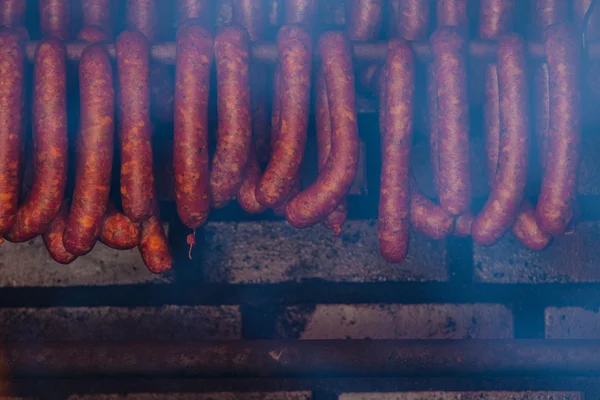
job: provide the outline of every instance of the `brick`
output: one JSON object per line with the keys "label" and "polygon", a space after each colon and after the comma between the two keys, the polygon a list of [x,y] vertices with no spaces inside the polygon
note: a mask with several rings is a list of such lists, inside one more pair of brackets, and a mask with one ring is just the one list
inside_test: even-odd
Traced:
{"label": "brick", "polygon": [[600,339],[600,311],[596,310],[589,310],[577,307],[564,307],[558,308],[554,307],[550,307],[545,310],[545,334],[548,339]]}
{"label": "brick", "polygon": [[287,392],[275,392],[257,393],[252,392],[242,393],[227,392],[209,393],[184,393],[152,394],[148,393],[128,394],[82,395],[75,395],[68,397],[68,400],[145,400],[164,399],[166,398],[174,400],[309,400],[313,397],[310,391],[291,391]]}
{"label": "brick", "polygon": [[544,392],[540,391],[532,392],[527,392],[488,391],[484,392],[417,392],[395,393],[344,393],[339,396],[339,400],[580,400],[584,398],[581,393],[573,392]]}
{"label": "brick", "polygon": [[137,307],[133,309],[121,307],[68,307],[38,309],[26,308],[0,309],[0,341],[113,341],[136,340],[228,340],[241,339],[241,315],[238,306],[197,306],[193,307],[183,306],[164,306],[160,307]]}
{"label": "brick", "polygon": [[[580,195],[600,195],[600,170],[598,167],[598,161],[600,158],[600,136],[595,133],[597,132],[584,132],[582,139],[580,168],[578,176],[579,181],[578,189]],[[593,112],[597,114],[597,110]]]}
{"label": "brick", "polygon": [[59,286],[92,285],[130,284],[151,282],[156,283],[172,282],[173,278],[172,274],[159,275],[150,273],[145,266],[137,249],[125,250],[114,250],[98,242],[90,254],[79,258],[70,265],[61,265],[52,260],[40,237],[28,242],[16,244],[6,242],[0,246],[0,286],[20,287],[25,286]]}
{"label": "brick", "polygon": [[213,282],[248,283],[272,283],[310,279],[320,279],[339,282],[410,281],[442,281],[447,279],[447,272],[444,265],[445,243],[432,241],[416,233],[411,236],[411,246],[406,260],[400,265],[387,264],[380,256],[377,235],[377,222],[373,220],[351,221],[345,224],[343,232],[334,244],[333,232],[319,225],[300,231],[282,221],[229,223],[209,223],[205,230],[205,258],[204,262],[205,280]]}
{"label": "brick", "polygon": [[509,233],[494,246],[486,247],[474,245],[473,249],[475,270],[475,280],[484,282],[501,283],[558,283],[581,282],[600,282],[600,271],[597,267],[597,261],[600,257],[600,248],[597,244],[600,233],[600,222],[582,222],[577,225],[575,234],[556,237],[551,245],[546,249],[540,252],[528,250]]}
{"label": "brick", "polygon": [[284,338],[317,339],[452,339],[479,338],[505,339],[513,337],[513,314],[503,305],[479,304],[472,305],[434,304],[402,305],[398,304],[384,305],[340,305],[334,304],[312,307],[294,306],[286,308],[277,320],[277,334]]}

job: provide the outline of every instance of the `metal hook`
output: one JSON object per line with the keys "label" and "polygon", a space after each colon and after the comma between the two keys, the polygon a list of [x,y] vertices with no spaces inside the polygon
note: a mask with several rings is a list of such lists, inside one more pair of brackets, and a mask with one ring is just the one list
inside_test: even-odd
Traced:
{"label": "metal hook", "polygon": [[584,54],[587,54],[587,51],[586,47],[587,41],[586,34],[588,23],[595,6],[596,6],[597,0],[591,0],[591,2],[584,16],[582,23],[582,46]]}

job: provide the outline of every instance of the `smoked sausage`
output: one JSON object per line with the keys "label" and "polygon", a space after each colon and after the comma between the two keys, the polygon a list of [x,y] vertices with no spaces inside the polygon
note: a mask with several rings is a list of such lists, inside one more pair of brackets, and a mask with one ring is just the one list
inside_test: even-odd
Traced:
{"label": "smoked sausage", "polygon": [[482,210],[477,216],[473,224],[471,234],[476,243],[483,245],[492,245],[513,225],[522,201],[527,180],[529,145],[529,93],[527,87],[527,78],[526,45],[524,39],[515,34],[505,36],[500,40],[497,52],[497,83],[498,87],[500,124],[497,162],[497,166],[491,193]]}
{"label": "smoked sausage", "polygon": [[69,264],[75,260],[77,256],[71,253],[65,248],[63,239],[68,216],[68,206],[66,200],[64,200],[57,215],[56,215],[49,228],[43,233],[42,238],[47,249],[52,258],[57,262],[61,264]]}
{"label": "smoked sausage", "polygon": [[487,156],[486,160],[487,164],[486,167],[489,187],[493,189],[496,179],[495,177],[498,166],[500,143],[500,134],[501,130],[500,123],[500,99],[498,79],[498,72],[496,64],[487,64],[485,74],[485,90],[484,113],[484,124],[485,146]]}
{"label": "smoked sausage", "polygon": [[580,114],[581,98],[579,88],[579,74],[580,48],[578,39],[573,29],[564,24],[556,24],[546,28],[545,41],[549,79],[550,118],[549,122],[547,163],[543,174],[541,190],[536,210],[536,221],[543,232],[553,235],[559,235],[565,232],[573,217],[577,191],[577,173],[579,162],[580,130]]}
{"label": "smoked sausage", "polygon": [[301,24],[309,27],[312,26],[316,8],[316,0],[284,0],[284,24]]}
{"label": "smoked sausage", "polygon": [[313,184],[301,192],[286,204],[286,219],[293,226],[299,228],[306,228],[320,221],[332,212],[338,205],[343,197],[347,194],[356,173],[358,161],[358,136],[355,104],[354,77],[349,43],[345,39],[343,33],[338,31],[331,31],[323,34],[319,40],[319,51],[322,56],[322,66],[325,78],[331,119],[332,133],[331,151],[326,166]]}
{"label": "smoked sausage", "polygon": [[467,237],[471,235],[472,225],[474,221],[474,216],[469,210],[467,212],[455,218],[453,235],[456,237]]}
{"label": "smoked sausage", "polygon": [[[331,126],[331,119],[327,95],[327,90],[325,80],[322,69],[320,67],[317,72],[315,108],[316,131],[318,163],[319,173],[323,170],[327,163],[331,149],[331,137],[332,133]],[[345,197],[334,211],[326,217],[323,223],[327,228],[332,229],[336,238],[341,232],[341,228],[347,217],[347,201]]]}
{"label": "smoked sausage", "polygon": [[521,210],[512,228],[512,231],[515,237],[527,247],[533,250],[541,250],[547,247],[552,242],[552,236],[545,233],[540,229],[536,221],[534,207],[526,199],[521,206]]}
{"label": "smoked sausage", "polygon": [[398,263],[404,259],[408,250],[409,227],[410,185],[410,150],[412,146],[413,124],[413,111],[415,76],[414,56],[410,47],[404,40],[396,39],[388,42],[388,53],[386,63],[384,67],[384,79],[382,88],[384,99],[383,105],[384,109],[379,112],[383,114],[384,128],[381,141],[382,167],[381,173],[378,228],[379,246],[381,254],[386,261]]}
{"label": "smoked sausage", "polygon": [[72,254],[80,256],[91,251],[100,233],[103,218],[109,197],[113,155],[114,117],[114,97],[111,62],[105,47],[99,44],[91,44],[81,54],[79,66],[80,98],[80,115],[79,132],[77,140],[77,152],[75,185],[71,207],[68,217],[63,240],[65,248]]}
{"label": "smoked sausage", "polygon": [[483,39],[497,39],[502,35],[511,32],[514,19],[516,4],[516,0],[481,0],[479,18],[479,37]]}
{"label": "smoked sausage", "polygon": [[153,201],[152,190],[154,183],[151,138],[152,131],[149,107],[150,102],[149,75],[149,45],[145,36],[138,32],[125,31],[118,36],[116,43],[117,62],[120,93],[119,127],[121,162],[121,177],[120,184],[123,209],[126,215],[135,222],[141,222],[147,219],[152,215]]}
{"label": "smoked sausage", "polygon": [[126,11],[127,28],[132,31],[136,30],[145,35],[149,42],[153,42],[155,40],[156,30],[158,20],[156,6],[156,0],[127,0]]}
{"label": "smoked sausage", "polygon": [[265,26],[265,12],[262,0],[232,0],[232,14],[233,22],[246,28],[250,41],[256,41],[262,39]]}
{"label": "smoked sausage", "polygon": [[216,35],[214,49],[217,73],[217,96],[218,118],[217,147],[212,162],[210,185],[212,197],[212,207],[217,208],[222,208],[235,196],[241,185],[250,149],[252,134],[251,107],[249,79],[249,47],[247,31],[236,25],[223,27]]}
{"label": "smoked sausage", "polygon": [[[454,223],[453,219],[444,212],[441,207],[423,195],[419,189],[414,177],[411,177],[410,194],[410,213],[409,215],[410,223],[417,231],[426,236],[435,240],[439,240],[448,236],[452,230]],[[469,235],[470,233],[470,225],[469,227]]]}
{"label": "smoked sausage", "polygon": [[60,40],[68,40],[70,35],[70,4],[69,0],[39,0],[40,20],[41,33],[43,37],[55,37]]}
{"label": "smoked sausage", "polygon": [[173,264],[173,260],[169,245],[168,240],[160,220],[160,215],[156,205],[153,215],[147,220],[142,223],[142,229],[140,241],[138,248],[145,264],[149,271],[155,273],[163,273],[171,269]]}
{"label": "smoked sausage", "polygon": [[25,17],[27,2],[27,0],[0,0],[0,26],[5,27],[18,27],[23,25],[25,21]]}
{"label": "smoked sausage", "polygon": [[89,43],[97,43],[109,41],[110,37],[108,33],[102,28],[98,26],[91,25],[87,25],[80,30],[77,35],[77,40],[82,41]]}
{"label": "smoked sausage", "polygon": [[530,3],[532,8],[531,13],[532,18],[531,25],[532,30],[531,35],[533,39],[540,40],[544,40],[544,32],[547,27],[554,24],[567,21],[569,14],[569,0],[534,0]]}
{"label": "smoked sausage", "polygon": [[439,28],[447,26],[453,26],[457,28],[458,32],[465,34],[468,32],[468,14],[467,12],[468,0],[436,0],[437,6],[436,10],[437,22],[437,27]]}
{"label": "smoked sausage", "polygon": [[437,106],[438,116],[437,121],[439,140],[439,160],[438,181],[440,204],[446,213],[452,216],[460,215],[469,209],[471,200],[471,189],[469,159],[469,107],[468,103],[465,50],[465,40],[457,28],[453,27],[438,28],[431,38],[434,58],[433,63],[437,86]]}
{"label": "smoked sausage", "polygon": [[98,26],[105,32],[108,37],[112,37],[111,10],[111,0],[82,0],[83,23],[84,27],[89,26]]}
{"label": "smoked sausage", "polygon": [[120,250],[125,250],[133,248],[139,245],[141,236],[141,225],[132,221],[122,213],[117,210],[113,204],[109,202],[103,221],[101,233],[99,239],[101,242],[109,247]]}
{"label": "smoked sausage", "polygon": [[351,0],[350,17],[347,22],[346,27],[348,38],[353,41],[361,41],[372,40],[377,37],[381,26],[382,18],[382,11],[384,4],[384,0]]}
{"label": "smoked sausage", "polygon": [[420,40],[428,38],[430,20],[431,6],[431,0],[400,0],[399,5],[397,27],[397,36],[406,40]]}
{"label": "smoked sausage", "polygon": [[280,124],[278,138],[275,142],[270,160],[256,192],[257,200],[266,207],[273,207],[285,200],[291,189],[292,184],[298,173],[304,153],[307,135],[310,100],[310,89],[312,58],[312,49],[310,37],[306,31],[298,26],[286,25],[279,30],[277,41],[280,57],[281,71]]}
{"label": "smoked sausage", "polygon": [[237,195],[238,202],[243,210],[251,214],[259,214],[267,209],[260,203],[259,203],[256,197],[256,188],[258,187],[262,174],[258,160],[255,145],[251,143],[251,148],[248,161],[244,175],[244,178]]}
{"label": "smoked sausage", "polygon": [[205,222],[209,214],[210,204],[208,139],[208,108],[210,73],[213,55],[213,39],[207,30],[198,25],[192,25],[180,28],[177,35],[177,53],[174,131],[174,148],[173,153],[176,201],[178,214],[183,223],[194,230]]}
{"label": "smoked sausage", "polygon": [[188,19],[199,19],[204,27],[208,27],[210,22],[211,8],[212,0],[177,0],[177,24],[178,26],[184,21]]}
{"label": "smoked sausage", "polygon": [[22,167],[22,153],[21,148],[24,141],[23,134],[23,101],[24,97],[23,88],[24,56],[23,45],[20,34],[16,30],[5,29],[0,32],[0,104],[0,122],[0,160],[0,235],[7,233],[13,226],[17,212],[21,176],[20,171]]}
{"label": "smoked sausage", "polygon": [[34,176],[32,185],[27,197],[17,212],[15,223],[8,236],[9,241],[20,242],[29,240],[46,231],[60,209],[66,184],[68,156],[66,94],[66,52],[63,44],[54,37],[43,41],[38,45],[34,59],[33,133],[34,149]]}

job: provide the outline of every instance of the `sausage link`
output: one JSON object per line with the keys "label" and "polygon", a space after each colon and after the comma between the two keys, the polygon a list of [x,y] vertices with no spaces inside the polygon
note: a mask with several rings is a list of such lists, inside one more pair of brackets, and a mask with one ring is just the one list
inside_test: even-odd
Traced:
{"label": "sausage link", "polygon": [[212,0],[177,0],[177,25],[188,19],[200,19],[203,26],[207,27],[210,25],[211,7]]}
{"label": "sausage link", "polygon": [[114,249],[123,250],[134,248],[140,244],[141,232],[141,225],[132,221],[122,213],[117,210],[113,204],[109,202],[106,213],[103,220],[101,233],[99,239],[104,244]]}
{"label": "sausage link", "polygon": [[400,0],[397,25],[397,29],[398,37],[403,38],[406,40],[422,40],[427,39],[429,31],[431,7],[431,0]]}
{"label": "sausage link", "polygon": [[526,45],[524,39],[515,34],[505,36],[500,40],[497,52],[497,80],[499,100],[500,122],[497,166],[491,193],[482,210],[476,218],[473,224],[471,234],[476,243],[482,245],[492,245],[513,225],[522,201],[527,180],[528,159],[529,151],[529,93],[527,85],[527,74]]}
{"label": "sausage link", "polygon": [[27,4],[27,0],[0,0],[0,26],[7,27],[18,27],[23,25],[25,21],[25,17]]}
{"label": "sausage link", "polygon": [[97,26],[101,28],[105,31],[108,37],[112,37],[111,10],[111,0],[82,0],[83,24],[84,26]]}
{"label": "sausage link", "polygon": [[42,41],[37,47],[34,62],[33,134],[34,146],[34,166],[35,172],[33,182],[27,197],[17,212],[15,223],[7,238],[15,243],[29,240],[44,232],[49,227],[60,208],[66,184],[68,143],[67,138],[66,91],[66,52],[62,43],[54,38]]}
{"label": "sausage link", "polygon": [[23,156],[21,149],[24,139],[23,127],[24,123],[22,106],[24,98],[23,87],[24,57],[23,44],[20,36],[16,30],[3,30],[0,34],[0,119],[0,127],[0,155],[0,235],[9,231],[13,225],[17,214]]}
{"label": "sausage link", "polygon": [[549,123],[547,164],[543,176],[540,196],[536,210],[536,219],[539,226],[545,233],[555,235],[563,234],[572,220],[574,212],[574,204],[577,193],[577,173],[579,162],[581,98],[579,88],[579,77],[580,47],[575,32],[566,25],[558,24],[546,28],[545,46],[549,76],[550,119]]}
{"label": "sausage link", "polygon": [[91,251],[98,237],[109,196],[113,155],[114,117],[114,96],[111,64],[108,54],[101,44],[94,44],[87,47],[81,55],[79,67],[80,95],[80,124],[77,142],[77,153],[75,185],[72,202],[63,239],[65,248],[74,255],[83,255]]}
{"label": "sausage link", "polygon": [[350,46],[341,31],[331,31],[323,34],[319,40],[319,51],[322,56],[322,65],[326,82],[332,129],[332,137],[331,150],[327,164],[314,183],[288,202],[286,206],[286,219],[293,226],[299,228],[305,228],[313,225],[324,218],[334,210],[348,191],[356,174],[358,161],[358,138],[355,103],[354,75],[352,65]]}
{"label": "sausage link", "polygon": [[98,26],[87,25],[80,30],[77,35],[77,40],[84,41],[88,43],[95,43],[106,42],[110,40],[109,34],[102,28]]}
{"label": "sausage link", "polygon": [[496,64],[489,64],[486,66],[485,79],[485,92],[484,115],[484,125],[485,145],[487,157],[487,167],[488,183],[491,189],[495,186],[496,174],[498,166],[500,143],[500,98],[498,80],[498,72]]}
{"label": "sausage link", "polygon": [[308,26],[312,26],[315,15],[316,7],[316,0],[284,0],[284,24],[302,24]]}
{"label": "sausage link", "polygon": [[429,125],[430,160],[435,187],[438,194],[440,190],[439,184],[440,166],[440,154],[439,149],[440,145],[440,141],[438,125],[438,96],[435,65],[434,67],[433,62],[428,64],[427,69],[427,101]]}
{"label": "sausage link", "polygon": [[435,240],[439,240],[448,236],[452,230],[454,223],[453,219],[444,212],[439,205],[430,200],[424,195],[420,191],[414,177],[411,176],[410,189],[410,212],[409,217],[410,223],[417,231],[426,236]]}
{"label": "sausage link", "polygon": [[250,41],[256,41],[262,39],[265,26],[265,12],[262,0],[232,0],[232,14],[233,22],[246,28]]}
{"label": "sausage link", "polygon": [[61,40],[68,40],[70,35],[70,4],[69,0],[39,0],[40,18],[40,24],[42,36],[47,37],[55,37]]}
{"label": "sausage link", "polygon": [[471,235],[472,227],[475,218],[471,212],[467,210],[467,212],[455,218],[453,235],[457,237],[467,237]]}
{"label": "sausage link", "polygon": [[569,16],[569,0],[533,0],[531,3],[532,8],[531,13],[532,17],[532,21],[531,25],[532,29],[531,35],[533,39],[543,40],[544,36],[544,32],[547,27],[554,24],[562,22],[566,22]]}
{"label": "sausage link", "polygon": [[467,10],[468,4],[468,0],[437,0],[437,27],[439,28],[447,26],[452,26],[457,27],[458,31],[464,34],[468,32],[468,15]]}
{"label": "sausage link", "polygon": [[244,170],[247,164],[252,135],[251,106],[251,100],[249,84],[249,45],[246,30],[237,26],[228,26],[221,29],[215,38],[214,49],[217,73],[217,96],[218,118],[217,146],[212,162],[212,169],[210,177],[210,184],[212,196],[212,204],[214,208],[222,208],[235,196],[242,182]]}
{"label": "sausage link", "polygon": [[43,242],[52,258],[57,262],[61,264],[69,264],[75,260],[77,256],[69,252],[65,247],[63,241],[63,235],[67,224],[68,212],[68,207],[65,199],[60,208],[58,213],[55,217],[50,226],[42,235]]}
{"label": "sausage link", "polygon": [[516,0],[481,0],[480,6],[479,23],[479,37],[483,39],[497,39],[501,36],[508,33],[512,30],[515,14]]}
{"label": "sausage link", "polygon": [[552,242],[552,236],[545,233],[540,229],[536,221],[535,210],[531,204],[526,199],[521,206],[521,210],[512,228],[512,231],[515,237],[527,247],[533,250],[541,250],[547,247]]}
{"label": "sausage link", "polygon": [[384,4],[384,0],[353,0],[351,3],[351,8],[349,13],[350,17],[346,27],[346,32],[350,40],[357,41],[361,41],[372,40],[378,36],[382,21],[382,11]]}
{"label": "sausage link", "polygon": [[382,132],[381,147],[382,161],[378,226],[379,248],[384,259],[389,262],[401,262],[407,255],[409,236],[410,176],[409,172],[413,130],[413,111],[415,76],[414,56],[411,49],[405,41],[400,39],[393,39],[388,44],[388,54],[384,70],[385,77],[382,88],[384,101],[380,113],[384,115],[383,119],[385,128]]}
{"label": "sausage link", "polygon": [[312,56],[311,40],[309,34],[303,29],[297,26],[286,25],[280,29],[277,38],[281,67],[280,131],[273,148],[271,157],[256,193],[258,201],[265,206],[272,207],[284,201],[289,193],[293,182],[299,170],[303,158],[306,141],[309,115]]}
{"label": "sausage link", "polygon": [[133,31],[137,30],[145,35],[149,42],[153,42],[156,38],[156,28],[158,20],[156,6],[156,0],[127,0],[126,11],[127,29]]}
{"label": "sausage link", "polygon": [[141,222],[149,218],[152,214],[153,201],[152,190],[154,183],[151,138],[151,129],[149,106],[150,101],[149,76],[149,45],[145,36],[138,32],[125,31],[118,36],[116,43],[117,62],[120,92],[120,125],[119,129],[121,157],[121,178],[120,185],[123,208],[126,215],[135,222]]}
{"label": "sausage link", "polygon": [[256,188],[258,187],[262,173],[257,158],[256,150],[254,144],[252,144],[246,169],[244,174],[244,178],[237,195],[238,202],[243,210],[251,214],[256,214],[264,212],[267,209],[260,203],[259,203],[256,197]]}
{"label": "sausage link", "polygon": [[[318,166],[319,172],[322,172],[326,165],[331,151],[331,139],[332,134],[331,123],[331,119],[327,95],[327,90],[322,68],[319,68],[317,73],[315,106],[316,132],[318,160]],[[339,236],[342,226],[345,222],[347,215],[347,200],[344,198],[334,211],[326,217],[323,223],[326,227],[333,230],[335,237]]]}
{"label": "sausage link", "polygon": [[176,203],[179,216],[185,225],[193,229],[197,228],[205,222],[209,214],[210,204],[208,137],[208,112],[209,88],[213,41],[212,37],[201,25],[182,27],[177,34],[177,56],[175,102],[176,110],[174,124],[174,166]]}
{"label": "sausage link", "polygon": [[147,220],[142,223],[142,228],[140,242],[138,248],[145,264],[149,271],[155,273],[164,273],[171,269],[173,264],[173,260],[166,234],[160,221],[160,217],[157,206],[152,216]]}
{"label": "sausage link", "polygon": [[437,97],[439,148],[439,160],[438,181],[440,203],[445,212],[452,216],[460,215],[469,209],[471,198],[471,188],[469,164],[469,108],[467,96],[467,85],[465,51],[465,41],[457,29],[453,27],[439,28],[431,37],[434,57],[434,66],[437,84]]}

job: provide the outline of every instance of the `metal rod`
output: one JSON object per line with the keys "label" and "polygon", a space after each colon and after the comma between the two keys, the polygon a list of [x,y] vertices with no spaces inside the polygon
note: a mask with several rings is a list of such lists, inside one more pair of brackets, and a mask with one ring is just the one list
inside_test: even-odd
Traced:
{"label": "metal rod", "polygon": [[80,342],[76,343],[10,344],[3,347],[3,355],[0,359],[0,368],[14,377],[99,376],[131,375],[142,376],[249,377],[375,377],[402,376],[492,376],[519,375],[526,376],[558,374],[588,376],[600,374],[600,340],[332,340],[296,341],[239,341],[174,344],[166,342],[142,343],[98,343]]}
{"label": "metal rod", "polygon": [[[353,54],[356,61],[380,63],[385,61],[387,49],[387,42],[381,41],[377,42],[352,43]],[[278,58],[277,46],[273,42],[253,43],[251,52],[253,60],[265,63],[275,63]],[[494,60],[498,43],[491,41],[470,41],[469,46],[469,53],[471,57],[483,60]],[[155,60],[167,64],[175,64],[176,54],[176,46],[174,42],[167,42],[151,46],[151,57]],[[429,62],[432,58],[430,45],[426,42],[410,42],[417,60],[423,62]],[[66,46],[68,59],[72,61],[78,61],[84,49],[88,44],[84,42],[68,42]],[[528,51],[531,58],[536,59],[541,59],[545,57],[543,44],[534,42],[528,42]],[[600,41],[587,44],[586,50],[590,59],[600,59]],[[28,41],[26,45],[26,56],[29,61],[33,60],[38,41]],[[110,56],[114,59],[116,55],[114,44],[106,44]]]}

